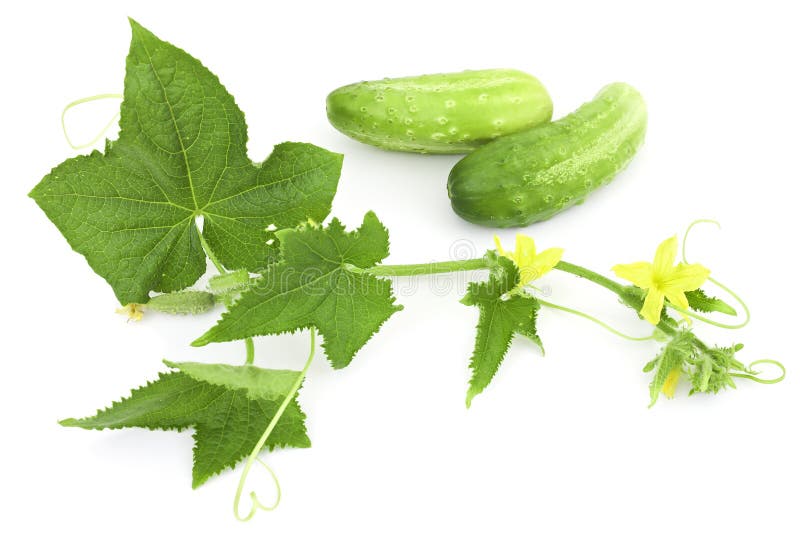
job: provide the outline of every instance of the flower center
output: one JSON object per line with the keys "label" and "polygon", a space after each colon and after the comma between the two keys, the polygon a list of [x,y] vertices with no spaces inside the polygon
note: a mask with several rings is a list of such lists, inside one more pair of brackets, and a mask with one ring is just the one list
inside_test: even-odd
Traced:
{"label": "flower center", "polygon": [[656,290],[663,293],[664,278],[656,274],[651,275],[651,281],[652,287]]}

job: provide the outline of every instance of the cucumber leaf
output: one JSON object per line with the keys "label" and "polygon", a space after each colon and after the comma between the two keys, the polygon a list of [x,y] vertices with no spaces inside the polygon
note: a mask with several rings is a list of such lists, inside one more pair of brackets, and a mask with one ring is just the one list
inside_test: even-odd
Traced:
{"label": "cucumber leaf", "polygon": [[472,372],[466,400],[467,408],[471,405],[473,398],[487,387],[495,375],[506,354],[515,334],[520,334],[533,340],[541,349],[542,345],[536,329],[536,321],[540,303],[532,296],[523,292],[513,292],[520,280],[519,271],[512,261],[491,251],[487,255],[495,264],[488,281],[479,283],[471,283],[462,303],[480,308],[475,345],[470,364]]}
{"label": "cucumber leaf", "polygon": [[[164,362],[176,371],[160,374],[158,380],[132,391],[130,396],[88,418],[61,420],[60,425],[88,429],[116,429],[128,427],[140,427],[155,430],[182,430],[190,427],[194,428],[194,460],[192,476],[193,487],[198,487],[212,476],[227,468],[231,468],[251,452],[300,374],[296,371],[263,369],[250,365],[240,367],[219,364],[183,363]],[[277,447],[310,447],[304,421],[305,417],[294,397],[266,442],[265,448],[272,450]]]}
{"label": "cucumber leaf", "polygon": [[109,282],[121,304],[147,302],[150,291],[171,292],[190,286],[206,271],[206,258],[197,221],[202,218],[202,235],[219,261],[228,269],[260,269],[277,256],[270,229],[292,227],[309,219],[322,220],[328,215],[341,170],[342,156],[307,143],[280,143],[263,164],[253,163],[246,154],[247,129],[243,113],[215,75],[186,52],[160,39],[132,20],[132,39],[127,60],[119,139],[106,144],[105,151],[69,159],[56,167],[29,193],[76,251],[83,255],[93,270]]}
{"label": "cucumber leaf", "polygon": [[388,256],[388,232],[374,213],[368,211],[357,231],[346,232],[344,226],[335,217],[327,227],[318,227],[308,224],[295,229],[286,229],[276,232],[280,243],[281,260],[267,269],[258,283],[239,298],[212,329],[193,342],[193,346],[202,346],[212,342],[228,341],[263,335],[279,334],[315,326],[324,338],[323,348],[332,366],[337,369],[347,366],[357,352],[391,315],[403,307],[395,305],[390,279],[381,279],[362,271],[377,264]]}

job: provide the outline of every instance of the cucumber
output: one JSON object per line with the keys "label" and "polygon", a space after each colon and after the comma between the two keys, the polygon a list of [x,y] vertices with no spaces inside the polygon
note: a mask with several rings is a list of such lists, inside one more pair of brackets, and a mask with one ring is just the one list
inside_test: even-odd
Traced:
{"label": "cucumber", "polygon": [[241,269],[242,270],[233,271],[220,274],[214,276],[209,279],[207,284],[210,292],[215,295],[224,294],[241,291],[247,288],[251,281],[250,275],[247,270]]}
{"label": "cucumber", "polygon": [[560,120],[497,139],[470,154],[457,163],[450,173],[448,181],[448,193],[454,211],[465,220],[486,226],[500,227],[523,226],[545,220],[574,205],[581,204],[592,191],[609,182],[627,165],[644,139],[647,120],[646,104],[637,90],[625,83],[613,83],[603,88],[594,99]]}
{"label": "cucumber", "polygon": [[150,299],[143,307],[163,313],[172,314],[201,314],[213,308],[215,304],[215,299],[213,294],[203,291],[187,290],[177,292],[161,294]]}
{"label": "cucumber", "polygon": [[533,76],[512,69],[492,69],[361,82],[338,88],[327,96],[327,112],[330,123],[337,129],[353,139],[388,150],[444,154],[469,152],[495,138],[526,129],[550,120],[552,113],[552,100],[543,85]]}

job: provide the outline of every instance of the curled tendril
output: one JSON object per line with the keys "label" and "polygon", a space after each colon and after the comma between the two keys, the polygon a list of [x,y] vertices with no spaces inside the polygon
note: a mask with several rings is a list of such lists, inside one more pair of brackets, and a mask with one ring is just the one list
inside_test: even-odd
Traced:
{"label": "curled tendril", "polygon": [[593,322],[613,334],[630,341],[644,341],[657,339],[658,335],[654,333],[648,336],[641,337],[631,336],[620,331],[599,319],[587,313],[575,309],[560,305],[537,298],[538,302],[544,306],[562,311],[578,316]]}
{"label": "curled tendril", "polygon": [[[276,474],[264,461],[256,457],[255,460],[261,464],[269,473],[275,485],[276,491],[276,496],[275,501],[271,506],[266,506],[260,502],[255,491],[248,493],[251,500],[251,508],[248,514],[243,517],[239,514],[239,500],[235,501],[235,508],[234,512],[238,520],[245,522],[251,520],[258,510],[271,511],[275,510],[281,502],[281,487]],[[241,493],[243,486],[243,479],[237,489],[237,499],[241,498]],[[242,476],[247,477],[247,472],[252,463],[245,465],[245,471]]]}
{"label": "curled tendril", "polygon": [[[236,491],[233,505],[235,518],[244,522],[251,520],[258,510],[272,511],[279,505],[281,498],[281,489],[277,476],[271,468],[257,456],[263,448],[287,407],[298,391],[307,373],[315,354],[316,340],[316,330],[312,327],[310,331],[310,349],[308,358],[298,377],[267,427],[248,457],[242,472]],[[239,507],[245,484],[251,468],[257,460],[270,474],[276,487],[276,500],[270,507],[262,504],[254,490],[250,492],[251,507],[249,512],[243,516],[239,513]]]}
{"label": "curled tendril", "polygon": [[[679,312],[684,315],[713,326],[726,329],[740,329],[749,324],[751,317],[750,311],[744,300],[736,293],[724,284],[710,276],[708,280],[729,295],[738,302],[745,314],[745,318],[740,323],[732,324],[721,323],[713,320],[689,310],[684,310],[673,305],[668,301],[664,302],[667,306]],[[697,224],[708,223],[715,225],[718,228],[722,228],[718,221],[711,219],[697,219],[688,226],[684,234],[681,251],[683,263],[689,263],[686,253],[686,245],[691,231]]]}
{"label": "curled tendril", "polygon": [[[744,369],[747,374],[741,373],[728,373],[734,377],[748,379],[763,384],[774,384],[782,381],[786,375],[786,370],[783,364],[776,360],[770,359],[761,359],[752,362]],[[753,366],[764,364],[773,365],[781,370],[781,375],[772,379],[765,379],[754,376],[760,373],[760,371],[754,370]]]}
{"label": "curled tendril", "polygon": [[90,141],[86,143],[77,145],[73,143],[66,129],[65,118],[67,112],[74,107],[82,104],[104,99],[119,98],[123,98],[123,94],[109,93],[105,93],[79,99],[68,103],[63,110],[61,116],[61,121],[62,129],[65,139],[72,149],[78,150],[92,146],[97,142],[116,121],[119,117],[119,112],[117,112],[94,138]]}

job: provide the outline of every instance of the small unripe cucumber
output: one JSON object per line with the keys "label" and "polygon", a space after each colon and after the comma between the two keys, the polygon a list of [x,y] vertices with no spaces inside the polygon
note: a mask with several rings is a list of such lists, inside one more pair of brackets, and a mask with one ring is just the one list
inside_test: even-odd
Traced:
{"label": "small unripe cucumber", "polygon": [[464,219],[481,225],[499,227],[523,226],[547,219],[573,205],[582,203],[589,193],[612,180],[629,162],[644,139],[647,120],[646,105],[640,94],[632,87],[623,83],[614,83],[603,88],[594,99],[560,120],[500,138],[480,148],[457,163],[449,175],[448,192],[454,211]]}
{"label": "small unripe cucumber", "polygon": [[186,290],[182,291],[158,295],[150,299],[143,307],[164,313],[173,314],[198,314],[203,313],[211,309],[215,304],[215,299],[213,294],[203,291]]}
{"label": "small unripe cucumber", "polygon": [[208,280],[208,287],[210,292],[216,295],[229,293],[243,290],[249,286],[251,279],[248,270],[241,270],[233,271],[215,275]]}
{"label": "small unripe cucumber", "polygon": [[526,129],[550,120],[552,113],[552,100],[543,85],[533,76],[512,69],[491,69],[360,82],[336,89],[327,96],[327,112],[330,123],[341,132],[359,141],[388,150],[441,154],[469,152],[495,138]]}

